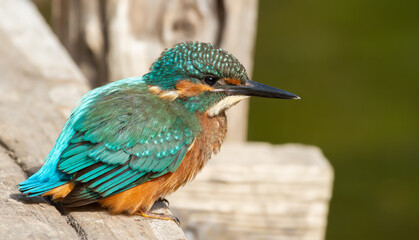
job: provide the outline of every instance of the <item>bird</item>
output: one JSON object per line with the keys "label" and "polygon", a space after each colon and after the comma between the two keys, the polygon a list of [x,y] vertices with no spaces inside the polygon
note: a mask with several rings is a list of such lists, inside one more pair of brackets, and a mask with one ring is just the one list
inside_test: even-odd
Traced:
{"label": "bird", "polygon": [[140,77],[132,77],[110,83],[92,90],[85,94],[71,113],[50,153],[46,156],[44,164],[39,171],[17,185],[20,191],[30,197],[39,195],[47,197],[65,207],[77,207],[97,202],[102,207],[115,214],[134,214],[149,218],[177,221],[175,217],[151,212],[151,208],[156,200],[161,199],[193,179],[213,155],[219,151],[227,132],[227,122],[225,111],[242,100],[251,96],[285,99],[301,99],[295,94],[250,80],[245,68],[233,55],[209,43],[195,42],[183,42],[165,50],[152,65],[148,73]]}

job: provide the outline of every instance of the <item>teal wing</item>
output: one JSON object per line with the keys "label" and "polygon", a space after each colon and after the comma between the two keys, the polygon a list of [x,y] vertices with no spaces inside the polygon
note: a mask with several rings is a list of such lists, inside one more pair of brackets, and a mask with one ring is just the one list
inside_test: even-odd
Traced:
{"label": "teal wing", "polygon": [[69,206],[77,206],[87,204],[123,191],[177,169],[195,138],[197,129],[195,125],[182,118],[182,109],[176,109],[175,103],[164,103],[158,98],[133,90],[117,90],[102,96],[75,125],[76,132],[71,139],[69,145],[62,153],[58,166],[59,170],[73,176],[73,180],[77,183],[76,188],[63,200],[63,204]]}

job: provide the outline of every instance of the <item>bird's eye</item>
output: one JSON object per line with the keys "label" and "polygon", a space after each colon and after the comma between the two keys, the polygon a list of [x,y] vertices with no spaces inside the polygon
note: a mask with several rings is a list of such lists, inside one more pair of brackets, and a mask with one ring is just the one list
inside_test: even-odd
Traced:
{"label": "bird's eye", "polygon": [[204,82],[209,85],[211,85],[211,86],[216,84],[218,80],[218,79],[212,76],[208,76],[204,78]]}

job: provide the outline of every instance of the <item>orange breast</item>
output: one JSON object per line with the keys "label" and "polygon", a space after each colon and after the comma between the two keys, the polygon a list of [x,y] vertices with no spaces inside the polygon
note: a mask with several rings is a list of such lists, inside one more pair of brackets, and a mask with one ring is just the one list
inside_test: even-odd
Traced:
{"label": "orange breast", "polygon": [[176,171],[172,173],[168,173],[159,177],[120,193],[98,201],[100,205],[107,208],[114,213],[120,213],[124,212],[132,214],[140,210],[145,211],[149,211],[153,204],[158,198],[163,197],[167,194],[177,190],[181,186],[193,179],[209,159],[213,153],[218,151],[226,135],[226,116],[223,114],[209,118],[207,114],[199,114],[198,116],[203,127],[203,131],[195,140]]}

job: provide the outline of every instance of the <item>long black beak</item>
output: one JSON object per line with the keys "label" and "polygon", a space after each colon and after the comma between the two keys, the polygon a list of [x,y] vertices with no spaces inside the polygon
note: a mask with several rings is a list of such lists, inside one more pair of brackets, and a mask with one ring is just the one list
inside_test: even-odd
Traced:
{"label": "long black beak", "polygon": [[241,85],[233,86],[229,85],[229,87],[224,89],[223,93],[224,92],[228,95],[235,95],[254,96],[270,98],[291,99],[300,99],[300,97],[292,93],[279,89],[263,84],[254,81],[248,80],[247,80],[245,85]]}

